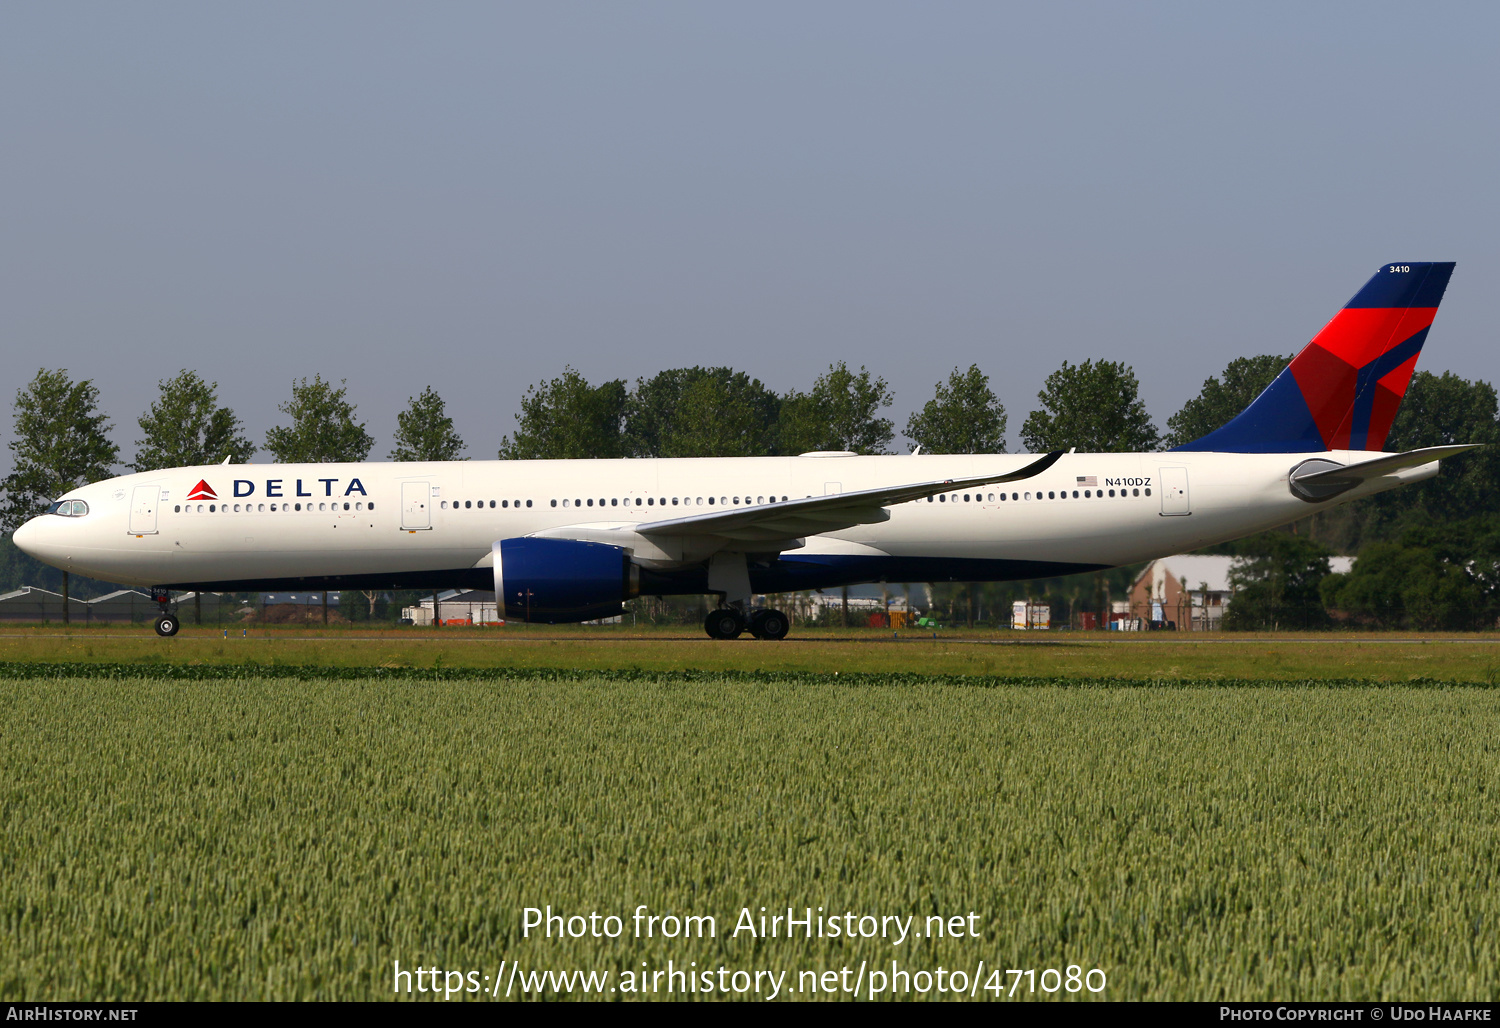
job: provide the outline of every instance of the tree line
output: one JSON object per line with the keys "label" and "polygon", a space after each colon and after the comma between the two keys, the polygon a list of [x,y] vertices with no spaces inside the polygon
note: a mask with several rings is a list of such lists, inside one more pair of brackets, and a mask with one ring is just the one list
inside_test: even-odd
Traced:
{"label": "tree line", "polygon": [[[1294,609],[1309,626],[1335,608],[1373,623],[1442,626],[1493,621],[1500,608],[1500,501],[1500,448],[1491,446],[1447,463],[1437,479],[1330,510],[1288,528],[1214,549],[1243,558],[1236,566],[1236,627],[1266,627]],[[726,367],[671,368],[630,384],[621,378],[593,384],[569,365],[558,377],[529,386],[496,456],[503,459],[740,456],[785,455],[821,450],[892,453],[896,427],[884,413],[895,399],[885,379],[839,360],[806,389],[777,393],[746,373]],[[1090,452],[1141,452],[1180,446],[1220,428],[1246,407],[1288,363],[1291,355],[1269,354],[1233,360],[1158,429],[1146,409],[1133,368],[1119,361],[1065,362],[1047,378],[1018,434],[1027,452],[1075,448]],[[159,384],[158,398],[139,416],[132,471],[248,460],[263,448],[279,463],[366,461],[375,443],[340,381],[294,379],[290,399],[277,406],[286,421],[268,430],[260,448],[250,440],[238,415],[218,400],[217,385],[186,369]],[[14,396],[13,470],[0,484],[0,532],[9,532],[75,486],[109,477],[122,462],[95,382],[44,368]],[[1421,371],[1415,373],[1389,436],[1388,449],[1500,440],[1496,390],[1488,383]],[[955,368],[904,425],[909,448],[931,453],[1004,453],[1008,416],[982,369]],[[391,460],[455,460],[465,448],[442,399],[429,385],[399,413]],[[1338,551],[1362,556],[1350,576],[1330,576],[1326,557]],[[31,563],[0,540],[0,580]],[[1062,608],[1089,602],[1075,585]]]}

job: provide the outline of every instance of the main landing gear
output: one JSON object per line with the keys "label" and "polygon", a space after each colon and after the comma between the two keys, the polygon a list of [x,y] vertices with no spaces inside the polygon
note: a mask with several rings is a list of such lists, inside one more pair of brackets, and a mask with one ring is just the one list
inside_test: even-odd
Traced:
{"label": "main landing gear", "polygon": [[786,637],[789,630],[789,619],[780,610],[758,609],[749,614],[748,623],[740,611],[731,606],[710,611],[705,620],[704,627],[710,638],[725,640],[736,638],[748,628],[754,638],[769,640],[780,640]]}
{"label": "main landing gear", "polygon": [[781,640],[788,634],[789,620],[783,612],[767,609],[759,609],[746,613],[751,601],[752,591],[746,554],[731,552],[717,552],[710,558],[707,571],[708,592],[716,594],[724,605],[708,613],[704,624],[707,634],[714,639],[735,639],[747,628],[756,639]]}
{"label": "main landing gear", "polygon": [[178,633],[180,625],[178,618],[170,610],[170,590],[154,586],[151,590],[151,597],[158,605],[160,614],[155,623],[156,634],[161,637],[170,637]]}

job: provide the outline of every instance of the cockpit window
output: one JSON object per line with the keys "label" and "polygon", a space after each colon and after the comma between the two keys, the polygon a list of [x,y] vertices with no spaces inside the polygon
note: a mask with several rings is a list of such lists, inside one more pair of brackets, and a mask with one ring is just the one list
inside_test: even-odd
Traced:
{"label": "cockpit window", "polygon": [[71,517],[87,516],[89,508],[85,501],[79,500],[65,500],[53,502],[45,513]]}

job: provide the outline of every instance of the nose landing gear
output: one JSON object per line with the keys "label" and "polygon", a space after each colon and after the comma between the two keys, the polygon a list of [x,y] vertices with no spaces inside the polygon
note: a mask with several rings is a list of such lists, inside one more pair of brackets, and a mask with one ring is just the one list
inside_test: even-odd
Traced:
{"label": "nose landing gear", "polygon": [[180,625],[178,618],[170,610],[170,590],[160,587],[152,587],[151,592],[151,597],[158,605],[160,614],[155,623],[155,630],[159,637],[170,637],[178,633]]}

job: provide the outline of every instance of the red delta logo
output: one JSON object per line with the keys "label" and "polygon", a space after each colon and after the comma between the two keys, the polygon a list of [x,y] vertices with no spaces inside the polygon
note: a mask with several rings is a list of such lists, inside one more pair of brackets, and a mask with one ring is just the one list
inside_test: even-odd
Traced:
{"label": "red delta logo", "polygon": [[192,489],[185,499],[190,500],[217,500],[218,498],[212,487],[207,484],[206,480],[200,480]]}

